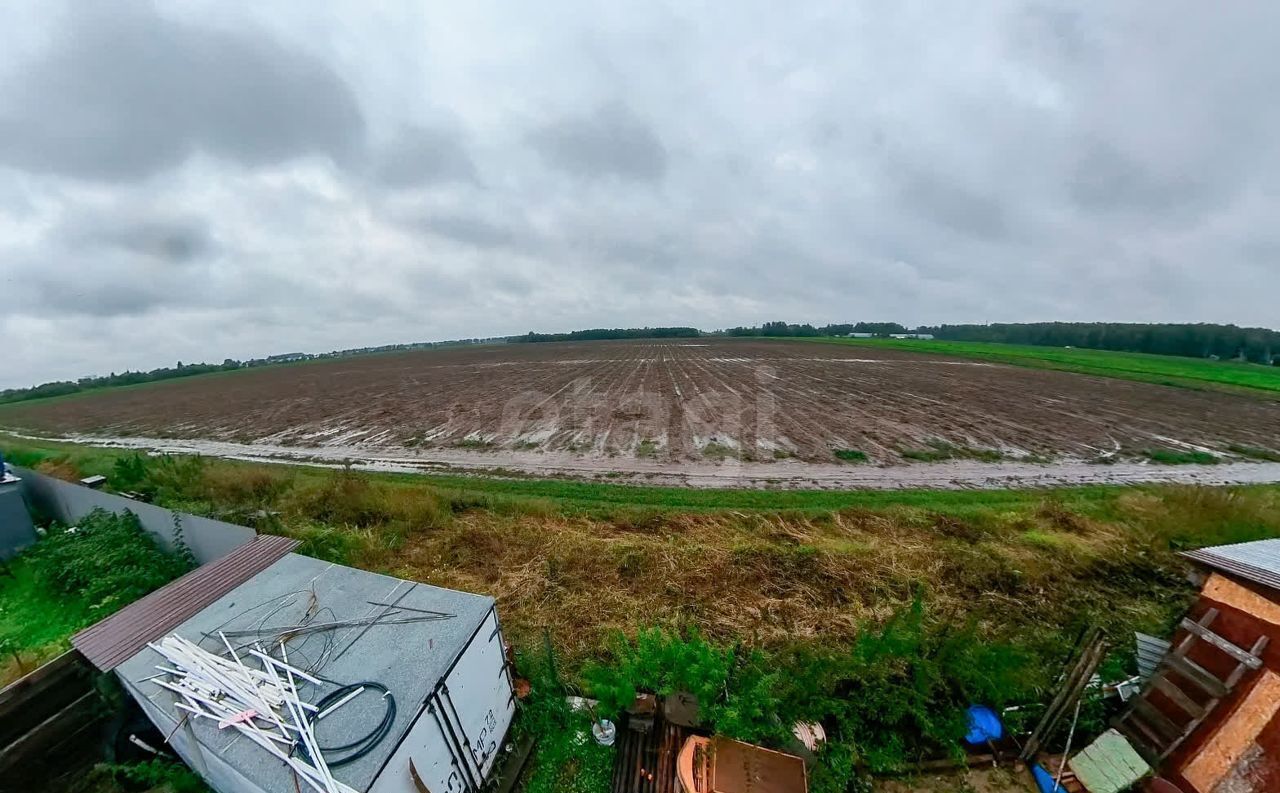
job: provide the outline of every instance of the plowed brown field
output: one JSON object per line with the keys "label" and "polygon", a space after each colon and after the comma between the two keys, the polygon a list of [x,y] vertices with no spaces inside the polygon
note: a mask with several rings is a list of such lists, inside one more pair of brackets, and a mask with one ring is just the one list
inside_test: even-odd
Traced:
{"label": "plowed brown field", "polygon": [[107,390],[82,397],[0,407],[0,426],[41,433],[194,438],[289,447],[348,447],[370,451],[410,450],[429,459],[432,451],[575,455],[598,460],[637,458],[653,462],[728,459],[765,462],[783,458],[832,463],[835,450],[858,450],[877,463],[902,462],[902,453],[944,442],[963,449],[997,451],[1006,458],[1091,458],[1155,447],[1223,451],[1230,445],[1274,447],[1280,426],[1280,401],[1183,389],[889,350],[780,341],[705,339],[658,341],[496,345],[348,358],[167,381],[136,388]]}

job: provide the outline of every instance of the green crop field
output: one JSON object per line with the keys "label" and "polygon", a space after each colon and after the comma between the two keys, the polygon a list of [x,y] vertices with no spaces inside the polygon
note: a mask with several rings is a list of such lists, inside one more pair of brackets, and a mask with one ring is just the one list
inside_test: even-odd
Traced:
{"label": "green crop field", "polygon": [[813,338],[804,340],[811,342],[897,349],[978,359],[1014,365],[1057,370],[1191,388],[1280,393],[1280,367],[1238,362],[1086,349],[991,343],[929,340],[854,339]]}

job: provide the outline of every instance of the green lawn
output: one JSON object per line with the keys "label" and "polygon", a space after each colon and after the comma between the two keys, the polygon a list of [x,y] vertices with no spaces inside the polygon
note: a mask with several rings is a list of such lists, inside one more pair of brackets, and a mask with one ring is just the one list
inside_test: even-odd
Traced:
{"label": "green lawn", "polygon": [[[36,568],[20,556],[8,564],[8,574],[0,574],[0,641],[6,644],[6,655],[0,658],[0,687],[69,647],[69,637],[98,619],[84,602],[54,593],[40,580]],[[18,664],[12,654],[15,650],[21,653],[22,663]]]}
{"label": "green lawn", "polygon": [[1050,369],[1183,387],[1280,394],[1280,368],[1248,363],[1075,348],[932,340],[854,339],[813,338],[802,340],[810,342],[882,348],[965,357],[1027,367]]}

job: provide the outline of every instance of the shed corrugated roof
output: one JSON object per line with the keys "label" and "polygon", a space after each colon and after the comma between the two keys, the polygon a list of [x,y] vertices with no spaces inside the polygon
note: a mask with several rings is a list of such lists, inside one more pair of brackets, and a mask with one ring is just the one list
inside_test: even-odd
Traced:
{"label": "shed corrugated roof", "polygon": [[1280,591],[1280,539],[1267,539],[1258,541],[1210,547],[1182,553],[1184,556],[1205,565]]}
{"label": "shed corrugated roof", "polygon": [[71,637],[73,646],[101,671],[109,671],[136,654],[150,642],[162,637],[228,592],[280,559],[298,545],[298,541],[280,536],[260,535],[221,558],[201,566]]}
{"label": "shed corrugated roof", "polygon": [[1139,675],[1145,680],[1152,675],[1171,647],[1171,643],[1167,640],[1140,632],[1135,632],[1136,648],[1136,659]]}

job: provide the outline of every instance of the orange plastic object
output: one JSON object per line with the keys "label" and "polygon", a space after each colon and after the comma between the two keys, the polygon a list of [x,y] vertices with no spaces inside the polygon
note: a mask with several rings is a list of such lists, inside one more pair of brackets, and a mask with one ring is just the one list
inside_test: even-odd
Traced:
{"label": "orange plastic object", "polygon": [[677,774],[685,793],[807,793],[807,776],[803,761],[795,756],[736,741],[721,738],[711,739],[693,736],[686,741],[677,758]]}

